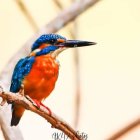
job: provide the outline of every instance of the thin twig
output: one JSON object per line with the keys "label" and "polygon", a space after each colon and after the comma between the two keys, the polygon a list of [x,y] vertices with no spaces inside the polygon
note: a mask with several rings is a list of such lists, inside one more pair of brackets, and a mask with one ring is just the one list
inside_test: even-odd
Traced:
{"label": "thin twig", "polygon": [[[80,91],[81,93],[80,88],[80,73],[79,58],[79,53],[78,49],[76,49],[74,50],[74,54],[75,68],[75,72],[76,78],[75,76],[76,82],[76,90],[75,105],[76,103],[75,112],[75,121],[74,119],[75,122],[74,123],[76,129],[78,125],[79,120],[78,122],[80,115],[80,109],[81,99],[81,95]],[[74,22],[74,27],[73,31],[74,29],[73,33],[75,36],[76,39],[77,35],[77,22]]]}
{"label": "thin twig", "polygon": [[33,103],[31,102],[25,97],[18,93],[14,94],[16,93],[9,92],[5,92],[2,90],[0,90],[0,98],[1,96],[3,100],[6,100],[11,102],[14,103],[21,105],[26,109],[27,109],[41,116],[47,120],[48,122],[52,124],[52,128],[55,128],[60,130],[66,134],[67,136],[73,140],[83,140],[82,137],[80,137],[76,131],[65,122],[63,121],[57,116],[53,113],[52,112],[50,116],[50,114],[46,108],[42,106],[39,109],[35,107]]}
{"label": "thin twig", "polygon": [[[80,108],[80,100],[81,102],[80,98],[81,100],[80,95],[81,95],[80,92],[80,82],[79,77],[80,73],[79,68],[79,54],[77,49],[75,49],[74,52],[75,68],[76,70],[75,74],[76,80],[76,88],[75,103],[75,109],[74,124],[75,128],[77,128],[79,118]],[[76,39],[77,35],[77,24],[75,20],[73,20],[73,28],[68,28],[68,31],[72,39]],[[61,10],[63,10],[63,8],[62,3],[58,0],[54,0],[56,6]],[[72,1],[73,3],[73,0]]]}
{"label": "thin twig", "polygon": [[123,128],[114,134],[109,138],[106,140],[116,140],[121,137],[123,136],[130,131],[139,125],[140,125],[140,118],[138,118],[138,119],[132,122],[128,125]]}
{"label": "thin twig", "polygon": [[62,6],[61,2],[58,1],[60,0],[53,0],[55,4],[59,9],[63,10],[63,6]]}
{"label": "thin twig", "polygon": [[[61,9],[61,11],[65,9],[64,8],[62,4],[59,0],[53,0],[55,4],[57,7],[57,9],[58,7],[60,11]],[[70,37],[74,39],[75,37],[75,36],[71,28],[69,27],[68,26],[67,30],[70,36]],[[71,21],[74,22],[74,21],[75,20]]]}
{"label": "thin twig", "polygon": [[[75,127],[76,129],[77,127],[79,122],[80,112],[81,98],[80,83],[80,68],[79,64],[80,66],[79,61],[79,51],[80,50],[76,49],[74,51],[74,56],[76,71],[75,70],[76,75],[75,73],[76,77],[76,90],[75,105],[76,103],[75,112],[75,121],[74,119],[75,123],[74,121]],[[72,33],[75,39],[79,36],[77,36],[78,34],[78,28],[76,20],[75,19],[73,23],[74,25]],[[79,2],[83,3],[85,1],[79,0]],[[73,1],[75,0],[71,0]]]}
{"label": "thin twig", "polygon": [[35,32],[36,31],[38,30],[38,27],[35,21],[30,13],[25,5],[22,1],[23,0],[17,0],[15,1],[21,10],[21,11],[25,16],[27,20]]}
{"label": "thin twig", "polygon": [[51,33],[56,32],[63,27],[68,23],[72,21],[79,15],[89,8],[90,7],[97,3],[100,0],[86,0],[82,3],[82,5],[80,1],[77,1],[73,3],[70,7],[64,10],[53,20],[48,24],[42,28],[38,34],[40,35],[41,34],[47,32],[47,33]]}
{"label": "thin twig", "polygon": [[[11,123],[9,121],[11,120],[7,120],[6,115],[7,115],[11,116],[9,112],[8,115],[6,111],[5,113],[4,110],[1,112],[0,113],[0,121],[1,129],[3,133],[3,135],[5,139],[6,140],[23,140],[24,139],[20,130],[20,129],[17,128],[19,127],[16,127],[12,129],[12,127],[10,127],[10,125],[7,125],[7,121],[9,124]],[[5,105],[4,108],[6,107],[7,111],[8,109]]]}

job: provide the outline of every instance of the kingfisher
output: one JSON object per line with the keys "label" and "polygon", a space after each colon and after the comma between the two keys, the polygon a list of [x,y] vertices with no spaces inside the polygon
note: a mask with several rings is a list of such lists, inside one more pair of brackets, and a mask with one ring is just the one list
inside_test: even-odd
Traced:
{"label": "kingfisher", "polygon": [[[55,86],[55,84],[58,78],[59,70],[59,64],[57,60],[57,56],[63,51],[69,48],[73,48],[87,46],[97,44],[94,42],[85,41],[77,40],[68,40],[64,37],[60,35],[56,34],[44,34],[39,37],[33,44],[31,48],[31,52],[26,57],[19,60],[16,65],[14,69],[11,81],[10,91],[16,93],[20,91],[23,85],[24,89],[24,94],[25,96],[29,96],[37,105],[39,108],[41,104],[42,105],[47,108],[50,113],[52,113],[51,112],[48,107],[45,106],[41,101],[47,98],[53,90]],[[13,103],[12,104],[12,111],[11,126],[16,126],[19,122],[25,110],[25,108],[20,105]]]}

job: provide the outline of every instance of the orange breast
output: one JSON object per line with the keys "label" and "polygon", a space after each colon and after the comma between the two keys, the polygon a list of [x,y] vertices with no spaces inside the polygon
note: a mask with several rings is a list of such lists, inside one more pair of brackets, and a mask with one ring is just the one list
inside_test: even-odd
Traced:
{"label": "orange breast", "polygon": [[29,95],[31,98],[36,99],[39,101],[40,101],[45,98],[51,93],[55,86],[55,83],[58,77],[58,74],[59,66],[56,62],[54,58],[53,58],[49,55],[43,55],[45,56],[40,56],[36,57],[35,63],[34,63],[30,72],[25,78],[23,84],[24,82],[25,94],[25,95]]}

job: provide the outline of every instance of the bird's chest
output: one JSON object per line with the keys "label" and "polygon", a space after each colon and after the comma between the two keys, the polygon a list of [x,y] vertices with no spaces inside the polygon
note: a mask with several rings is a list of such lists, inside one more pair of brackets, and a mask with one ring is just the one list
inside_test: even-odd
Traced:
{"label": "bird's chest", "polygon": [[59,65],[56,60],[49,55],[47,56],[43,56],[37,57],[34,64],[33,65],[32,69],[30,73],[30,75],[35,75],[33,76],[40,79],[41,78],[43,78],[45,80],[50,80],[50,79],[58,76],[58,73]]}
{"label": "bird's chest", "polygon": [[[54,89],[55,83],[58,77],[59,65],[54,58],[53,58],[49,55],[45,55],[47,56],[40,56],[35,59],[35,63],[33,65],[31,70],[27,76],[25,78],[24,82],[25,90],[25,94],[32,96],[32,94],[34,94],[33,97],[38,96],[35,98],[46,98],[51,92]],[[39,96],[41,97],[38,97]]]}

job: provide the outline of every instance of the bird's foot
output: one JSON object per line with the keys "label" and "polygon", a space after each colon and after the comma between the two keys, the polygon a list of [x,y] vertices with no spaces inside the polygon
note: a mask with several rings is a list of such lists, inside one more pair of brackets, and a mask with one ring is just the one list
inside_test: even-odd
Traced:
{"label": "bird's foot", "polygon": [[52,112],[51,112],[50,108],[49,108],[43,104],[44,103],[37,101],[39,100],[34,99],[33,100],[36,104],[36,106],[39,110],[41,107],[42,106],[47,110],[49,115],[51,116]]}
{"label": "bird's foot", "polygon": [[40,104],[40,105],[44,107],[48,112],[51,117],[52,113],[49,107],[45,106],[41,101]]}
{"label": "bird's foot", "polygon": [[50,109],[41,102],[38,101],[38,100],[30,98],[27,94],[25,97],[38,109],[40,109],[42,105],[46,110],[47,110],[49,115],[51,116],[52,113]]}

